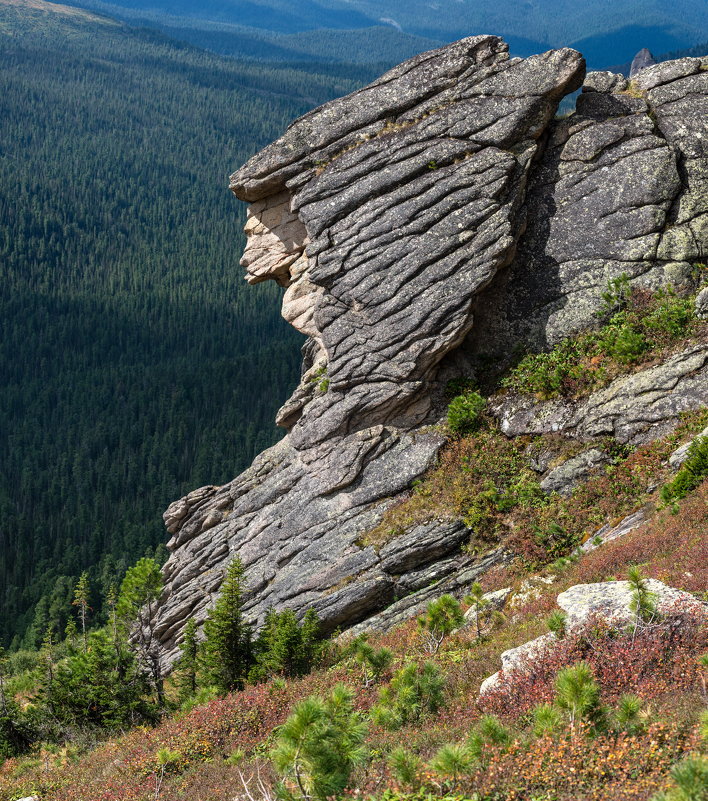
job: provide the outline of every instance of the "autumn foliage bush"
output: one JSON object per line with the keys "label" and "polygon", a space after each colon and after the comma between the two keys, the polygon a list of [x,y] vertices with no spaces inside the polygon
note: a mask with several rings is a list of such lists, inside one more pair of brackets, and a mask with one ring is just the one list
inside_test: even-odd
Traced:
{"label": "autumn foliage bush", "polygon": [[524,715],[538,704],[554,700],[556,673],[565,666],[583,661],[589,665],[602,691],[604,702],[613,703],[624,693],[633,693],[646,701],[656,700],[675,692],[698,690],[701,671],[696,658],[708,648],[708,616],[701,619],[677,613],[667,617],[635,634],[631,628],[616,629],[599,619],[581,631],[562,638],[520,670],[503,675],[499,683],[482,697],[481,705],[484,710],[504,717]]}

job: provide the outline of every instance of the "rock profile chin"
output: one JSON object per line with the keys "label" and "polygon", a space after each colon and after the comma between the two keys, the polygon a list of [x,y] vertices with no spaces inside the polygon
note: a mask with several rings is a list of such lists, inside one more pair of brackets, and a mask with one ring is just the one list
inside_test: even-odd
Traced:
{"label": "rock profile chin", "polygon": [[327,631],[354,626],[391,606],[390,620],[423,602],[429,593],[466,583],[503,556],[497,550],[476,561],[459,550],[470,534],[461,523],[435,520],[402,533],[378,550],[361,544],[361,536],[379,522],[385,510],[433,463],[444,439],[434,427],[445,411],[442,387],[447,379],[471,369],[479,352],[495,352],[501,361],[520,340],[542,347],[588,324],[609,277],[625,272],[651,286],[677,277],[705,242],[706,155],[694,141],[708,115],[696,117],[697,132],[677,127],[675,106],[683,96],[670,88],[688,79],[685,89],[705,105],[708,91],[699,58],[671,73],[663,64],[641,71],[642,97],[626,94],[622,79],[594,78],[571,120],[553,121],[561,98],[582,86],[586,66],[579,52],[563,48],[525,59],[509,58],[507,45],[496,36],[476,36],[412,58],[359,91],[307,113],[231,177],[231,190],[249,204],[243,263],[249,283],[272,279],[284,288],[283,317],[307,337],[301,382],[276,419],[288,435],[227,486],[202,488],[171,505],[165,514],[172,554],[165,567],[166,588],[154,623],[169,662],[174,658],[183,625],[191,615],[201,622],[212,604],[229,561],[237,554],[246,568],[247,614],[260,621],[269,608],[316,609]]}

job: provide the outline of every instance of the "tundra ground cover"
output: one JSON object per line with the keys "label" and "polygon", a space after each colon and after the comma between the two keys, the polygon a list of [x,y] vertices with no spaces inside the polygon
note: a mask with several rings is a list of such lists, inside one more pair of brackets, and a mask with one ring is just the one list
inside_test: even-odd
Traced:
{"label": "tundra ground cover", "polygon": [[[369,641],[376,647],[388,647],[395,654],[391,665],[368,687],[356,658],[349,657],[300,679],[261,683],[168,719],[156,728],[135,730],[81,757],[68,751],[41,753],[32,761],[9,760],[0,771],[0,794],[10,800],[37,790],[42,801],[146,801],[154,798],[161,748],[178,755],[165,769],[159,799],[232,799],[241,793],[239,771],[247,778],[257,767],[266,782],[276,781],[268,757],[276,727],[284,722],[295,703],[311,694],[325,695],[340,681],[356,688],[355,708],[365,714],[377,703],[380,687],[388,685],[394,672],[411,660],[432,659],[445,679],[443,707],[395,730],[371,722],[366,742],[371,754],[367,764],[354,770],[350,794],[413,798],[390,771],[389,756],[401,743],[420,760],[420,794],[464,797],[526,799],[569,799],[645,801],[668,784],[670,766],[699,747],[697,716],[703,706],[698,656],[708,650],[707,627],[671,625],[636,638],[596,626],[591,632],[561,640],[555,652],[528,673],[516,677],[480,705],[477,697],[480,681],[499,668],[499,653],[542,634],[557,592],[574,583],[625,577],[627,565],[641,563],[644,574],[669,580],[675,586],[696,592],[706,587],[705,531],[708,482],[704,483],[680,503],[676,514],[667,508],[645,526],[600,548],[560,573],[539,598],[521,607],[485,639],[468,629],[446,638],[435,656],[426,652],[416,621]],[[636,693],[651,711],[645,734],[604,733],[591,738],[581,733],[538,738],[531,735],[530,709],[553,696],[553,679],[558,668],[582,659],[590,663],[600,688],[602,702],[612,707],[623,693]],[[484,714],[495,713],[514,733],[513,748],[490,747],[483,770],[477,766],[453,786],[427,767],[441,745],[464,741]],[[671,552],[681,555],[672,564]]]}

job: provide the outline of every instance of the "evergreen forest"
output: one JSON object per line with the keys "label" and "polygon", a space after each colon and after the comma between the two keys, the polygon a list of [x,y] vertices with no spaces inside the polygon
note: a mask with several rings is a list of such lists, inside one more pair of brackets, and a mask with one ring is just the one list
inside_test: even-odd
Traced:
{"label": "evergreen forest", "polygon": [[253,64],[223,58],[168,39],[163,34],[64,6],[0,4],[0,461],[0,641],[7,646],[38,646],[48,626],[62,633],[73,586],[84,569],[90,572],[95,615],[108,588],[142,555],[165,557],[162,511],[174,500],[198,486],[227,482],[281,435],[272,422],[276,411],[297,382],[301,337],[280,318],[280,290],[274,285],[247,286],[239,264],[244,210],[227,189],[229,172],[282,132],[294,117],[371,79],[378,69]]}

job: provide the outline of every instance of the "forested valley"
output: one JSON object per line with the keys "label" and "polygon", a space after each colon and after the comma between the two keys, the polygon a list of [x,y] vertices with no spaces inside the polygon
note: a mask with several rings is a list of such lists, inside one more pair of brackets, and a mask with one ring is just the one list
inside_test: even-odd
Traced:
{"label": "forested valley", "polygon": [[143,554],[165,558],[162,512],[170,502],[198,486],[228,481],[281,435],[273,423],[274,414],[298,380],[300,336],[280,319],[280,291],[274,286],[247,287],[239,264],[244,210],[227,190],[228,174],[307,109],[369,81],[380,69],[249,64],[216,56],[150,31],[60,5],[51,12],[0,2],[0,376],[0,639],[4,645],[36,647],[49,628],[62,633],[78,576],[89,570],[94,620],[102,617],[100,597]]}

